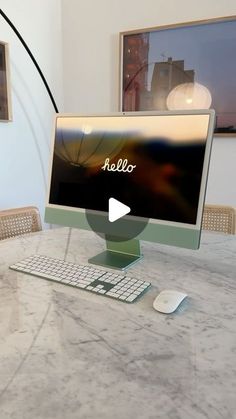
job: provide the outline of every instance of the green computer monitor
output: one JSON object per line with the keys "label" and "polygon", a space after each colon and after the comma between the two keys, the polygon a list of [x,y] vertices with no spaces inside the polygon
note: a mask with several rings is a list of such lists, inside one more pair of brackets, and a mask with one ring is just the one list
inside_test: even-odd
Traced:
{"label": "green computer monitor", "polygon": [[[200,242],[201,226],[214,124],[214,110],[199,110],[193,111],[139,112],[102,115],[81,115],[57,114],[55,118],[49,180],[49,187],[45,213],[45,222],[85,229],[92,229],[106,238],[107,249],[99,255],[91,255],[90,262],[115,268],[124,269],[141,257],[139,241],[144,240],[193,249],[198,249]],[[131,212],[115,221],[110,222],[109,211],[110,199],[129,207]]]}

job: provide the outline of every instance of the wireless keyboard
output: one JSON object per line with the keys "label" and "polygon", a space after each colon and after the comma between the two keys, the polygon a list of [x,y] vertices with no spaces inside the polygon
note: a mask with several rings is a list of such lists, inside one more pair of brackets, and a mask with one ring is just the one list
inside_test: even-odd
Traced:
{"label": "wireless keyboard", "polygon": [[109,297],[128,303],[134,302],[147,291],[151,284],[147,282],[129,277],[125,275],[99,269],[93,266],[84,265],[80,265],[40,255],[34,255],[10,266],[11,269],[64,284]]}

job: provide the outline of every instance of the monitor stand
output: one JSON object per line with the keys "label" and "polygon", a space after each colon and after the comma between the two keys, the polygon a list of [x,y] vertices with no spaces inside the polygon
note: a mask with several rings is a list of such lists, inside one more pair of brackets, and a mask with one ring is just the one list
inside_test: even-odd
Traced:
{"label": "monitor stand", "polygon": [[105,235],[107,250],[89,259],[88,262],[94,264],[110,268],[124,270],[126,269],[141,259],[142,257],[140,250],[140,242],[136,239],[120,241],[115,241],[115,237]]}

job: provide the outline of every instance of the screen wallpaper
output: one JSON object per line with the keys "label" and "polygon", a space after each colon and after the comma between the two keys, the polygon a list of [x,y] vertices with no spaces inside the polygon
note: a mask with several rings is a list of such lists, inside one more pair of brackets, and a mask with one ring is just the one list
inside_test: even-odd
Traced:
{"label": "screen wallpaper", "polygon": [[196,220],[209,120],[209,115],[172,115],[75,117],[57,117],[49,203],[58,205],[102,211],[108,211],[108,201],[111,197],[120,201],[131,208],[131,215],[162,220],[195,224]]}

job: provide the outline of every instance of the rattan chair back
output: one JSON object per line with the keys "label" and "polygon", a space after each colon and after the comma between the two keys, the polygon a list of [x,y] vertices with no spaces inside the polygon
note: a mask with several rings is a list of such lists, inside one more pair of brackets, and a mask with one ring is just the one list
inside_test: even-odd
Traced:
{"label": "rattan chair back", "polygon": [[25,207],[4,210],[0,211],[0,240],[21,235],[27,233],[34,232],[42,230],[40,214],[38,208],[33,206]]}
{"label": "rattan chair back", "polygon": [[229,206],[213,205],[205,205],[203,213],[203,217],[202,228],[205,230],[217,231],[222,232],[229,234],[235,234],[235,223],[236,213],[235,208]]}

